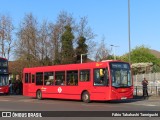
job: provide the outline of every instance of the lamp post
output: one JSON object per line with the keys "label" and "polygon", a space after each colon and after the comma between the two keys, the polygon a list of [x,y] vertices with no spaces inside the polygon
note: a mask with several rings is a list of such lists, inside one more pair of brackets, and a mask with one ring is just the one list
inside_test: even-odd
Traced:
{"label": "lamp post", "polygon": [[128,37],[129,51],[129,55],[128,58],[130,64],[131,61],[131,51],[130,38],[130,0],[128,0]]}
{"label": "lamp post", "polygon": [[115,59],[116,61],[115,51],[115,47],[119,47],[120,46],[111,45],[109,46],[114,47],[113,50],[114,61]]}
{"label": "lamp post", "polygon": [[81,65],[83,61],[82,58],[84,55],[87,55],[87,53],[85,54],[81,54]]}

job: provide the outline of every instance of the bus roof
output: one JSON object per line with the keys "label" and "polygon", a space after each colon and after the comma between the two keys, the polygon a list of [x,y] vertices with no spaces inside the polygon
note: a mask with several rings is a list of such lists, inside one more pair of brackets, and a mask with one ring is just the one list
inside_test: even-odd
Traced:
{"label": "bus roof", "polygon": [[6,58],[0,57],[0,59],[8,60]]}
{"label": "bus roof", "polygon": [[109,62],[121,62],[123,61],[113,60],[109,60],[111,61],[96,62],[85,63],[79,64],[72,64],[60,65],[46,66],[37,67],[29,68],[24,68],[23,71],[25,72],[33,70],[34,71],[38,71],[36,70],[41,71],[47,71],[51,69],[58,71],[66,70],[70,70],[83,69],[98,68],[105,67],[107,66]]}

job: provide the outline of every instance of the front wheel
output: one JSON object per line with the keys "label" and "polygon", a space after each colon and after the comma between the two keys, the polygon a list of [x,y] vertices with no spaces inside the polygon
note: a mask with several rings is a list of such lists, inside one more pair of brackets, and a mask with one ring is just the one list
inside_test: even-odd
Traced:
{"label": "front wheel", "polygon": [[85,91],[82,95],[82,98],[83,102],[88,103],[90,102],[90,96],[89,92]]}
{"label": "front wheel", "polygon": [[36,98],[39,100],[42,100],[42,93],[39,89],[36,94]]}

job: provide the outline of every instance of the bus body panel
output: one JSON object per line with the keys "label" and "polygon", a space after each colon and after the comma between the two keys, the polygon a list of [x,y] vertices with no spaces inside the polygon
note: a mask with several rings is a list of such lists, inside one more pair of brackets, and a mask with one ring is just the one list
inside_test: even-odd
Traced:
{"label": "bus body panel", "polygon": [[4,94],[8,94],[9,92],[9,86],[8,85],[6,86],[0,86],[0,93]]}
{"label": "bus body panel", "polygon": [[[24,96],[36,97],[36,94],[37,90],[41,90],[43,99],[44,98],[53,98],[70,99],[81,100],[81,95],[83,91],[89,91],[90,95],[91,93],[90,98],[92,100],[97,100],[101,101],[106,100],[114,100],[129,99],[133,98],[133,90],[131,89],[124,90],[127,92],[120,92],[120,90],[115,90],[115,89],[111,91],[110,89],[106,87],[107,88],[100,88],[95,90],[94,89],[96,88],[89,88],[94,90],[89,90],[83,87],[79,88],[76,86],[46,86],[48,87],[42,86],[37,86],[39,87],[34,87],[34,90],[29,92],[24,93]],[[61,92],[58,92],[58,89],[61,89]],[[124,89],[125,88],[121,89],[123,91]]]}
{"label": "bus body panel", "polygon": [[129,99],[133,98],[133,87],[129,88],[121,88],[115,89],[117,88],[112,88],[111,99],[116,100],[117,99],[121,100],[119,99]]}
{"label": "bus body panel", "polygon": [[81,95],[83,92],[84,91],[88,91],[90,94],[90,99],[93,100],[110,100],[108,92],[103,92],[106,91],[110,91],[106,88],[104,88],[99,91],[98,90],[94,91],[96,90],[91,91],[93,90],[89,90],[94,88],[76,87],[78,86],[46,86],[48,87],[42,86],[38,86],[40,87],[34,87],[34,90],[23,94],[25,95],[23,96],[27,96],[36,97],[36,92],[39,90],[41,90],[42,94],[42,97],[45,98],[53,98],[70,99],[81,100]]}

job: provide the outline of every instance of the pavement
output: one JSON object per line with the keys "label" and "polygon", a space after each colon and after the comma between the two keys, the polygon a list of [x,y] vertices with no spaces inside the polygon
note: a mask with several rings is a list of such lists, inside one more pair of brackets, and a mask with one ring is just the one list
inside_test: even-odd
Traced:
{"label": "pavement", "polygon": [[134,96],[133,99],[137,99],[141,100],[145,99],[150,100],[160,100],[160,96],[149,95],[149,97],[144,96],[146,97],[140,96]]}

